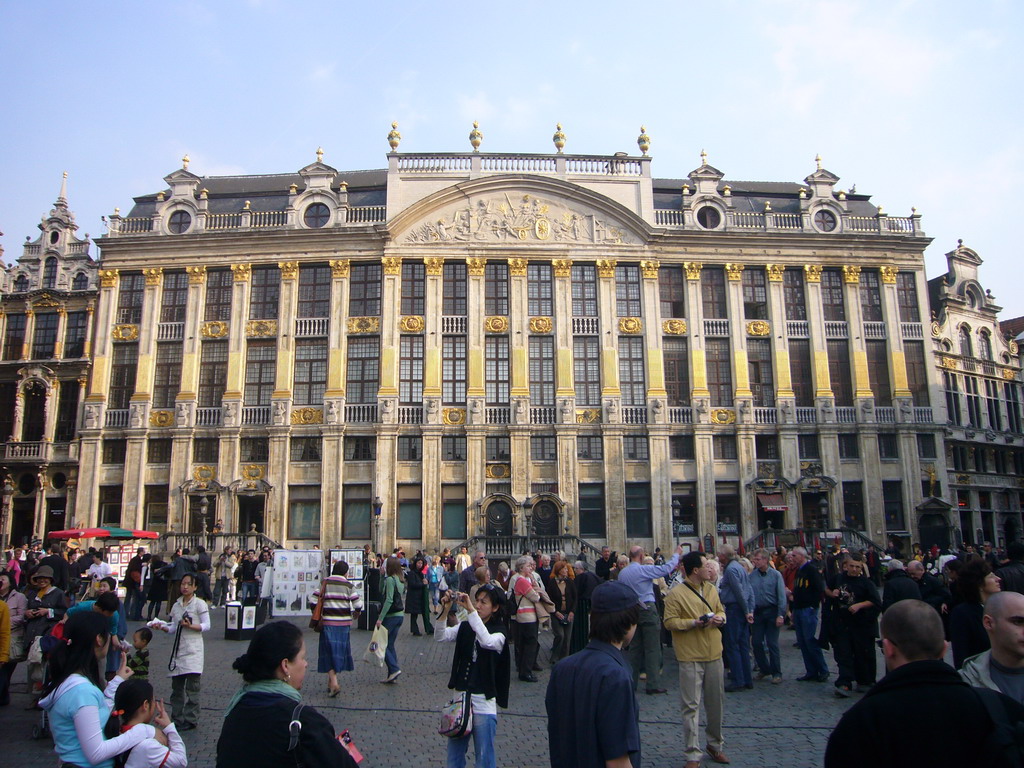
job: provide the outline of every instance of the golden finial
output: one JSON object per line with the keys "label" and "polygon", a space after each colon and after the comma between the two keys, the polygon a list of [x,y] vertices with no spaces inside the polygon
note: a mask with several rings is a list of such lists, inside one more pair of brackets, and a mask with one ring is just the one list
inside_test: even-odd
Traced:
{"label": "golden finial", "polygon": [[816,169],[820,171],[822,168],[821,162],[821,158],[820,154],[817,154],[815,158],[816,165]]}
{"label": "golden finial", "polygon": [[340,182],[339,187],[340,191],[345,192],[349,191],[348,190],[348,185],[347,181],[342,181]]}
{"label": "golden finial", "polygon": [[479,130],[479,125],[478,121],[473,121],[473,129],[469,135],[469,140],[474,152],[478,151],[483,139],[483,134]]}
{"label": "golden finial", "polygon": [[562,129],[561,123],[556,123],[556,131],[553,136],[552,139],[558,153],[562,153],[566,142],[566,137]]}
{"label": "golden finial", "polygon": [[391,125],[392,130],[388,133],[387,137],[389,145],[392,151],[396,151],[402,138],[400,133],[397,130],[398,121],[394,121]]}
{"label": "golden finial", "polygon": [[292,183],[289,187],[289,194],[294,195],[297,193],[297,189],[298,189],[296,184]]}
{"label": "golden finial", "polygon": [[912,216],[917,214],[917,210],[916,207],[913,207],[911,208]]}
{"label": "golden finial", "polygon": [[324,151],[322,147],[318,147],[316,151],[317,163],[321,163],[323,159]]}
{"label": "golden finial", "polygon": [[702,166],[706,166],[707,164],[707,154],[703,147],[700,154]]}
{"label": "golden finial", "polygon": [[765,204],[764,208],[764,212],[771,212],[772,210],[771,204],[770,201],[766,201]]}
{"label": "golden finial", "polygon": [[799,191],[798,195],[799,199],[803,200],[806,199],[807,194],[805,189],[801,188]]}
{"label": "golden finial", "polygon": [[883,206],[879,205],[877,211],[878,216],[884,215],[884,210]]}
{"label": "golden finial", "polygon": [[247,211],[252,209],[251,208],[251,201],[249,200],[245,200],[244,203],[243,210]]}
{"label": "golden finial", "polygon": [[724,197],[730,197],[731,195],[731,186],[728,184],[726,184],[723,189],[722,193]]}
{"label": "golden finial", "polygon": [[187,170],[190,162],[190,156],[186,153],[182,159],[182,166],[183,170]]}
{"label": "golden finial", "polygon": [[646,156],[650,147],[650,138],[646,131],[645,126],[642,125],[640,129],[640,134],[637,139],[637,144],[643,155]]}

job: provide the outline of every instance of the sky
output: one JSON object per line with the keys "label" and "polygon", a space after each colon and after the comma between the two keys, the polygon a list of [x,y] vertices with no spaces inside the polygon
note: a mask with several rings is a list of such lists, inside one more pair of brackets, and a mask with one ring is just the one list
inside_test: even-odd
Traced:
{"label": "sky", "polygon": [[560,121],[567,136],[566,153],[634,153],[641,123],[651,137],[652,174],[677,179],[699,165],[701,149],[729,180],[800,181],[813,170],[817,153],[844,189],[854,185],[892,215],[908,215],[915,206],[932,243],[925,254],[928,278],[944,273],[947,254],[961,238],[985,260],[979,277],[1003,308],[1001,319],[1024,315],[1016,254],[1020,249],[1011,184],[1024,177],[1023,4],[1012,0],[843,2],[720,0],[716,2],[459,2],[321,3],[290,0],[184,0],[172,3],[0,1],[0,241],[10,264],[58,195],[62,171],[68,171],[68,200],[83,234],[102,235],[101,215],[130,210],[133,196],[158,191],[187,152],[192,173],[211,175],[295,172],[325,149],[324,161],[343,171],[385,167],[389,124],[398,120],[403,152],[468,151],[472,120],[479,120],[485,152],[552,152],[551,136]]}

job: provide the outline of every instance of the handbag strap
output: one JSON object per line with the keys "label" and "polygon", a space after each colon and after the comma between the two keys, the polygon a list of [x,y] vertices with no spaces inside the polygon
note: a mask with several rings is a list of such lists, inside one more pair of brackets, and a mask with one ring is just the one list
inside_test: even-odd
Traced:
{"label": "handbag strap", "polygon": [[180,620],[176,630],[170,657],[168,664],[168,670],[171,672],[175,672],[177,665],[177,653],[178,655],[181,640],[182,630],[182,626]]}
{"label": "handbag strap", "polygon": [[293,753],[295,761],[296,768],[303,768],[303,764],[298,749],[302,726],[300,718],[305,705],[300,702],[294,707],[289,725],[289,739],[287,752]]}
{"label": "handbag strap", "polygon": [[699,598],[712,613],[714,610],[710,604],[703,595],[701,591],[699,591],[692,586],[688,581],[683,583],[695,594],[699,597]]}

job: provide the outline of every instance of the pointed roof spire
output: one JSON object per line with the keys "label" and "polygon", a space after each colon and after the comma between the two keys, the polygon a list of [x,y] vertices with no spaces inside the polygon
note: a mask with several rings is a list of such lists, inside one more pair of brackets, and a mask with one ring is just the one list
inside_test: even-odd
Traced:
{"label": "pointed roof spire", "polygon": [[67,180],[68,174],[65,170],[62,176],[62,180],[60,190],[58,197],[58,202],[67,202]]}

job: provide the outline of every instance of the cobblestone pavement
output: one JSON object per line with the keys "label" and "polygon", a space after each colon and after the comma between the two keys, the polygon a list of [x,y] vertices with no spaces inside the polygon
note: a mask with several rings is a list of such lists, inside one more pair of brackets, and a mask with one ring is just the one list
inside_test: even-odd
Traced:
{"label": "cobblestone pavement", "polygon": [[[386,673],[359,660],[369,640],[369,632],[352,631],[357,670],[340,675],[343,691],[335,700],[327,697],[326,675],[316,674],[317,635],[305,628],[310,667],[303,690],[304,700],[325,714],[339,731],[348,727],[365,757],[362,768],[444,764],[445,740],[436,734],[437,711],[446,700],[453,644],[438,643],[431,637],[411,637],[406,621],[397,647],[403,673],[396,685],[379,685]],[[726,695],[725,750],[736,768],[821,766],[828,733],[851,701],[835,698],[831,685],[795,682],[803,671],[793,632],[784,631],[781,636],[784,683],[756,682],[754,690]],[[202,682],[202,721],[198,729],[183,734],[191,766],[213,767],[223,710],[241,680],[230,664],[246,647],[246,642],[224,640],[224,610],[213,611],[213,630],[206,635],[206,668]],[[509,710],[499,710],[497,752],[500,766],[545,767],[549,765],[544,697],[549,672],[543,671],[537,684],[521,683],[513,676]],[[639,695],[644,766],[679,766],[683,764],[676,664],[667,647],[664,674],[669,695]],[[24,691],[25,664],[17,669],[11,706],[0,709],[0,748],[4,764],[28,768],[56,765],[50,739],[31,740],[32,725],[39,722],[39,713],[23,710],[30,700]],[[170,681],[160,673],[166,668],[172,637],[158,632],[151,645],[151,677],[159,697],[170,698]],[[541,633],[541,662],[547,659],[552,635]],[[309,619],[294,619],[304,629]],[[885,668],[879,656],[879,677]]]}

